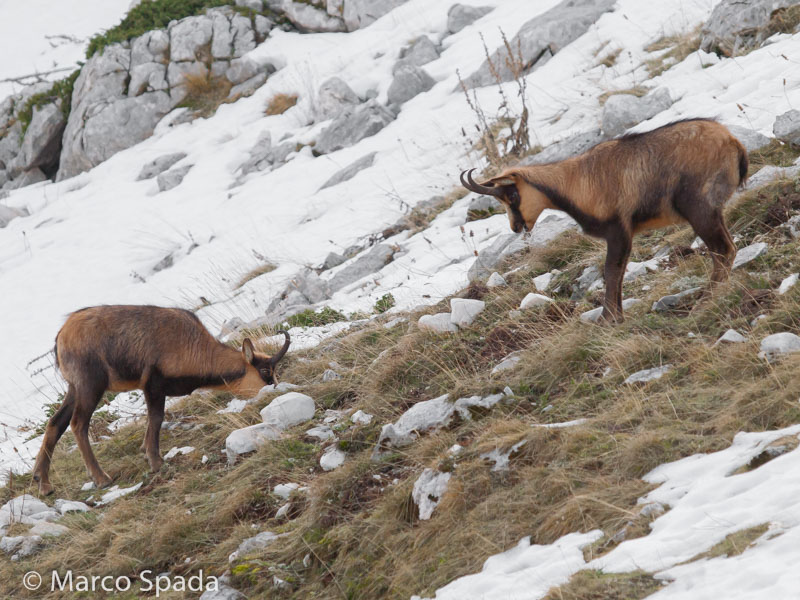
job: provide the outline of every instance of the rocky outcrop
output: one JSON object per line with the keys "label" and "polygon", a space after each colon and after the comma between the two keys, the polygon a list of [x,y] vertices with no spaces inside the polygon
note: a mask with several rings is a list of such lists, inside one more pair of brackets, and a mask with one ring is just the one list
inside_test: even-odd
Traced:
{"label": "rocky outcrop", "polygon": [[485,6],[470,6],[459,4],[455,4],[448,10],[447,29],[450,34],[455,34],[493,10],[493,7]]}
{"label": "rocky outcrop", "polygon": [[361,171],[372,166],[377,152],[371,152],[345,167],[336,173],[321,186],[320,190],[337,185],[354,177]]}
{"label": "rocky outcrop", "polygon": [[387,100],[390,105],[394,104],[400,105],[422,93],[431,89],[435,83],[434,79],[424,70],[418,67],[411,65],[404,65],[395,72],[394,78],[387,92]]}
{"label": "rocky outcrop", "polygon": [[352,89],[341,79],[336,76],[325,81],[320,87],[317,94],[316,113],[316,117],[317,121],[322,121],[337,118],[346,110],[357,106],[361,101]]}
{"label": "rocky outcrop", "polygon": [[[343,0],[342,15],[347,31],[354,31],[366,27],[395,8],[405,3],[408,0]],[[332,0],[328,0],[329,6]]]}
{"label": "rocky outcrop", "polygon": [[[522,70],[527,73],[538,68],[564,47],[585,33],[589,28],[602,14],[613,9],[615,0],[564,0],[556,6],[523,24],[519,32],[510,42],[510,47],[516,51],[518,47],[521,54]],[[514,72],[507,62],[507,52],[504,46],[495,52],[482,66],[464,81],[468,88],[479,87],[497,83],[489,63],[490,59],[502,82],[514,79]]]}
{"label": "rocky outcrop", "polygon": [[340,32],[348,30],[342,18],[328,13],[324,0],[313,2],[295,2],[291,0],[284,0],[281,7],[285,16],[302,32]]}
{"label": "rocky outcrop", "polygon": [[371,100],[354,108],[345,110],[320,134],[314,149],[318,154],[326,154],[344,148],[349,147],[361,140],[377,133],[395,119],[395,114],[375,101]]}
{"label": "rocky outcrop", "polygon": [[800,110],[791,110],[782,114],[777,117],[773,126],[773,132],[776,138],[784,142],[800,145]]}
{"label": "rocky outcrop", "polygon": [[659,88],[639,97],[629,94],[616,94],[609,97],[605,104],[602,119],[602,130],[607,137],[615,137],[621,135],[628,129],[651,118],[670,107],[673,102],[668,90],[664,88]]}
{"label": "rocky outcrop", "polygon": [[419,67],[439,58],[440,53],[439,50],[429,37],[425,36],[420,36],[409,45],[401,50],[399,58],[393,67],[393,75],[403,66],[412,66]]}
{"label": "rocky outcrop", "polygon": [[549,145],[539,153],[531,155],[522,159],[519,164],[522,166],[541,164],[560,161],[580,154],[608,138],[600,129],[589,131],[576,134]]}
{"label": "rocky outcrop", "polygon": [[774,12],[795,4],[797,0],[722,0],[713,10],[702,31],[701,49],[707,52],[713,52],[725,56],[731,56],[757,46],[773,33],[772,29],[767,27]]}

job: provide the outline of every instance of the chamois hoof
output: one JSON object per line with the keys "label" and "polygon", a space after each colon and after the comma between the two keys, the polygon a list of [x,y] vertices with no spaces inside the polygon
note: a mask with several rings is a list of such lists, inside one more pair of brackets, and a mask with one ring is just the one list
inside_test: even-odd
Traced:
{"label": "chamois hoof", "polygon": [[151,469],[150,469],[152,473],[154,473],[158,472],[161,468],[163,464],[163,459],[159,457],[157,461],[149,460],[148,458],[150,465]]}
{"label": "chamois hoof", "polygon": [[105,488],[110,486],[114,480],[110,476],[103,472],[101,476],[97,478],[92,478],[94,482],[97,489]]}
{"label": "chamois hoof", "polygon": [[624,322],[624,316],[621,314],[615,317],[611,312],[604,309],[597,323],[608,325],[615,325]]}
{"label": "chamois hoof", "polygon": [[47,496],[51,495],[54,491],[53,485],[49,482],[39,481],[39,496]]}

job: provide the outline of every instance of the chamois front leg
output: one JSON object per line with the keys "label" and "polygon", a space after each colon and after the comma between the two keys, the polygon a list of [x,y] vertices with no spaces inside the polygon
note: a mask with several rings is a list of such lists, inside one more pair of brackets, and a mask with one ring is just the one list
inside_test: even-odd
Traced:
{"label": "chamois front leg", "polygon": [[161,426],[163,422],[165,406],[165,395],[163,385],[163,379],[157,374],[153,374],[148,380],[144,387],[144,391],[148,414],[148,423],[143,446],[152,472],[157,472],[161,468],[163,461],[160,454],[159,445]]}
{"label": "chamois front leg", "polygon": [[70,423],[72,417],[75,397],[75,387],[70,385],[61,405],[48,422],[43,440],[33,471],[33,480],[39,483],[39,491],[41,495],[48,495],[54,491],[49,479],[49,473],[51,458],[56,444]]}
{"label": "chamois front leg", "polygon": [[607,235],[607,253],[604,271],[605,282],[606,286],[603,312],[600,318],[608,322],[620,322],[624,320],[622,308],[622,286],[625,270],[630,254],[632,246],[632,235],[621,226],[619,226]]}

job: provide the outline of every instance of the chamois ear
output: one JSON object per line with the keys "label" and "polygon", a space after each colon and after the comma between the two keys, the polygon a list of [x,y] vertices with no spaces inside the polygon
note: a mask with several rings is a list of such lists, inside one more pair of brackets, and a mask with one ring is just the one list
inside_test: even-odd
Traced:
{"label": "chamois ear", "polygon": [[506,176],[499,176],[501,177],[496,177],[489,180],[486,184],[492,184],[497,187],[505,186],[510,185],[517,185],[513,178]]}
{"label": "chamois ear", "polygon": [[476,183],[472,177],[472,173],[476,169],[472,169],[461,173],[461,182],[464,187],[469,190],[476,193],[493,196],[502,202],[509,203],[509,201],[506,197],[507,187],[516,185],[514,179],[507,174],[502,175],[489,180],[485,184]]}
{"label": "chamois ear", "polygon": [[254,347],[252,342],[248,337],[243,341],[242,348],[242,353],[244,357],[248,364],[252,364],[254,359]]}

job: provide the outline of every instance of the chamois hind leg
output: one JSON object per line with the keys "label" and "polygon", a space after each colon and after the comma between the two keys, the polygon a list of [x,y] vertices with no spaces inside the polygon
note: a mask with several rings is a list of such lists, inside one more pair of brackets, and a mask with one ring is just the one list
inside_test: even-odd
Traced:
{"label": "chamois hind leg", "polygon": [[161,468],[163,461],[160,454],[159,445],[160,432],[164,416],[165,402],[165,394],[161,377],[156,373],[149,377],[144,387],[145,396],[148,414],[148,423],[143,445],[152,472],[156,472]]}
{"label": "chamois hind leg", "polygon": [[90,445],[88,434],[90,419],[106,389],[107,379],[103,374],[103,380],[98,379],[80,382],[76,387],[75,403],[70,425],[80,451],[90,476],[98,489],[110,484],[112,480],[102,469],[96,459]]}
{"label": "chamois hind leg", "polygon": [[688,219],[694,230],[707,246],[711,254],[713,266],[711,280],[714,283],[727,281],[736,253],[736,249],[726,225],[721,210],[718,209],[709,214],[694,216]]}
{"label": "chamois hind leg", "polygon": [[52,454],[56,444],[70,423],[73,412],[75,396],[75,387],[70,384],[60,407],[51,417],[48,422],[43,440],[33,471],[33,480],[39,483],[39,491],[41,495],[49,495],[54,490],[49,481],[49,471]]}
{"label": "chamois hind leg", "polygon": [[604,271],[605,282],[606,286],[604,306],[601,319],[610,322],[620,322],[624,320],[622,309],[622,286],[625,269],[632,249],[632,235],[621,226],[619,226],[607,235],[607,253]]}

